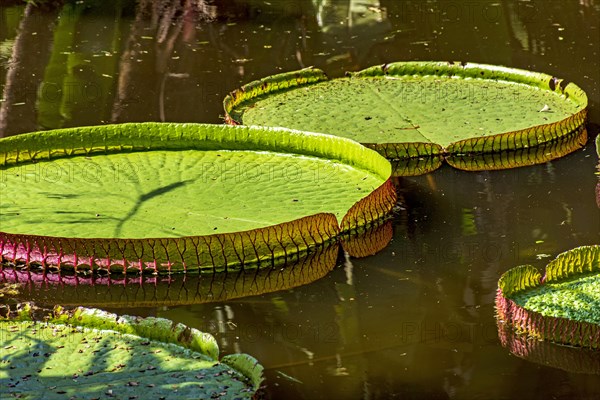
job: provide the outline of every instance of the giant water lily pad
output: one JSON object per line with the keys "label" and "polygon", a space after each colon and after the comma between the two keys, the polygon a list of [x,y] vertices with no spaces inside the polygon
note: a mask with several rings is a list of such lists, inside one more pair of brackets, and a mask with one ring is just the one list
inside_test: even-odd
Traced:
{"label": "giant water lily pad", "polygon": [[234,354],[219,359],[219,349],[212,335],[160,318],[121,317],[100,310],[80,308],[70,311],[57,306],[50,312],[24,303],[17,311],[4,308],[0,320],[0,334],[2,350],[0,368],[0,385],[3,395],[18,398],[64,399],[69,398],[129,398],[248,399],[253,398],[262,381],[262,368],[254,358],[244,354]]}
{"label": "giant water lily pad", "polygon": [[[452,166],[455,162],[447,156],[470,156],[532,148],[556,140],[575,131],[584,125],[587,111],[587,95],[576,85],[546,74],[489,65],[445,62],[400,62],[369,68],[344,78],[329,80],[323,72],[317,69],[308,69],[274,76],[250,83],[231,93],[224,101],[226,120],[233,124],[278,126],[337,135],[354,139],[392,159],[398,160],[428,157],[445,157]],[[587,139],[586,131],[581,130],[577,143],[568,151],[581,147]],[[432,162],[429,169],[437,168],[438,162]]]}
{"label": "giant water lily pad", "polygon": [[508,271],[500,278],[496,306],[499,319],[515,328],[520,332],[524,332],[531,336],[563,344],[568,344],[592,348],[600,348],[600,245],[580,247],[561,254],[547,266],[544,277],[532,266],[521,266]]}
{"label": "giant water lily pad", "polygon": [[261,261],[290,256],[335,239],[339,234],[360,228],[386,215],[395,203],[395,192],[390,180],[391,167],[383,157],[348,139],[275,128],[255,128],[192,124],[143,123],[77,128],[34,133],[2,139],[0,143],[0,253],[4,260],[18,263],[113,269],[146,269],[176,271],[205,270],[212,271],[256,264]]}

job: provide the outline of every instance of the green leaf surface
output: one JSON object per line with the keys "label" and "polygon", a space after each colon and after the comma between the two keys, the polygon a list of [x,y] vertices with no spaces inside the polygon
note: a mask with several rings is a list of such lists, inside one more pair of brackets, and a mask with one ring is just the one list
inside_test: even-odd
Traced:
{"label": "green leaf surface", "polygon": [[598,273],[592,275],[568,279],[570,280],[553,283],[547,283],[531,290],[522,292],[515,294],[512,298],[517,304],[529,310],[538,312],[545,316],[549,316],[558,317],[592,323],[600,325],[600,274]]}
{"label": "green leaf surface", "polygon": [[214,125],[145,123],[76,128],[20,135],[0,140],[0,247],[4,256],[15,262],[36,262],[58,265],[63,263],[143,268],[147,266],[182,269],[247,264],[304,250],[334,238],[338,232],[360,227],[386,215],[396,200],[390,180],[391,167],[384,158],[353,141],[331,136],[272,128],[218,126]]}
{"label": "green leaf surface", "polygon": [[6,175],[4,195],[0,204],[2,211],[1,224],[14,233],[72,237],[131,238],[176,237],[240,231],[274,225],[308,215],[331,212],[340,220],[355,202],[381,185],[385,181],[369,172],[327,160],[297,155],[249,151],[160,151],[156,151],[60,159],[39,163],[22,168],[3,170]]}
{"label": "green leaf surface", "polygon": [[178,151],[158,150],[72,157],[37,162],[3,169],[0,225],[10,233],[89,238],[135,238],[176,237],[242,231],[274,225],[309,215],[332,212],[340,222],[352,205],[383,184],[385,179],[366,170],[333,160],[306,155],[252,150],[182,150]]}
{"label": "green leaf surface", "polygon": [[233,355],[219,363],[217,346],[212,336],[159,318],[120,317],[100,310],[79,308],[69,312],[58,307],[51,313],[27,305],[20,311],[11,313],[0,321],[0,334],[3,349],[0,367],[0,382],[3,392],[17,398],[76,399],[109,398],[217,398],[228,399],[253,397],[262,380],[262,367],[248,355]]}
{"label": "green leaf surface", "polygon": [[587,96],[575,85],[545,74],[488,65],[438,62],[404,62],[369,68],[345,78],[325,80],[320,70],[303,70],[288,74],[288,86],[284,75],[251,83],[232,93],[224,100],[228,122],[251,125],[282,126],[309,131],[328,133],[351,138],[379,151],[388,158],[397,159],[417,157],[442,153],[455,155],[490,153],[527,148],[552,141],[576,129],[583,124],[586,116]]}

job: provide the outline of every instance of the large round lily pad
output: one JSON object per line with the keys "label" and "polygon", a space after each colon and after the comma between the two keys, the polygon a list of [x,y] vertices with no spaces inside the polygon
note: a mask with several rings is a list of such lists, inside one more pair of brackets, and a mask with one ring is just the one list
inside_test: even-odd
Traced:
{"label": "large round lily pad", "polygon": [[353,141],[337,137],[271,128],[230,127],[212,125],[143,123],[78,128],[34,133],[2,139],[0,143],[0,255],[7,261],[93,268],[175,270],[213,270],[254,264],[263,260],[289,256],[334,239],[341,233],[359,228],[386,215],[395,203],[395,192],[390,180],[391,168],[384,158]]}
{"label": "large round lily pad", "polygon": [[80,308],[68,311],[57,306],[50,313],[25,303],[17,312],[4,308],[0,320],[1,354],[0,385],[3,395],[19,398],[63,399],[68,398],[103,398],[138,399],[152,398],[223,399],[253,399],[262,381],[262,368],[254,358],[244,354],[234,354],[219,359],[219,349],[212,335],[160,318],[121,317],[100,310]]}
{"label": "large round lily pad", "polygon": [[508,271],[500,278],[496,306],[499,320],[512,326],[518,331],[538,338],[555,342],[593,348],[600,348],[600,245],[580,247],[561,254],[547,266],[544,278],[533,266],[521,266]]}
{"label": "large round lily pad", "polygon": [[[233,124],[281,126],[308,131],[322,132],[354,139],[380,152],[390,159],[486,154],[530,148],[555,141],[583,126],[587,111],[587,95],[576,85],[546,74],[489,65],[445,62],[400,62],[369,68],[344,78],[329,80],[323,72],[317,69],[308,69],[274,76],[250,83],[230,94],[224,101],[226,120]],[[576,148],[582,147],[588,137],[583,130]]]}

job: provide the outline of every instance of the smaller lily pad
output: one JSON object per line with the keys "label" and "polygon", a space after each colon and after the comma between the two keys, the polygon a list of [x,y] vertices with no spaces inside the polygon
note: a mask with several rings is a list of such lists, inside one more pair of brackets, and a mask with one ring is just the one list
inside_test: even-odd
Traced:
{"label": "smaller lily pad", "polygon": [[[471,157],[527,149],[554,142],[584,126],[588,103],[586,94],[574,84],[546,74],[498,66],[468,63],[440,62],[398,62],[373,67],[354,73],[349,73],[347,77],[330,80],[321,70],[311,68],[272,76],[250,83],[231,93],[224,99],[225,119],[230,124],[280,126],[314,132],[320,132],[351,138],[394,160],[421,158],[434,158],[428,168],[416,170],[406,175],[413,175],[421,170],[427,172],[436,165],[440,157]],[[551,153],[545,157],[533,159],[537,162],[560,157],[563,153]],[[503,161],[502,167],[518,166]],[[580,143],[568,150],[572,151],[581,147]]]}
{"label": "smaller lily pad", "polygon": [[508,270],[499,280],[499,288],[496,300],[496,309],[500,320],[531,336],[560,343],[600,349],[600,245],[579,247],[561,254],[547,266],[544,277],[532,266],[527,265]]}
{"label": "smaller lily pad", "polygon": [[81,308],[66,310],[58,306],[51,310],[42,310],[26,302],[13,310],[2,307],[0,319],[1,356],[0,383],[4,394],[19,398],[63,399],[68,398],[141,398],[252,399],[262,383],[262,368],[254,358],[244,354],[229,355],[218,360],[219,352],[215,339],[210,335],[161,318],[122,317],[96,309]]}

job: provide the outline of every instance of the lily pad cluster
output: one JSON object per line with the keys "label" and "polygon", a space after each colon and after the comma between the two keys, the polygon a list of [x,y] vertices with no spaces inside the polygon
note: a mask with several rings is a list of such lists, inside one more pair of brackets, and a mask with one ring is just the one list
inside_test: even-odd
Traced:
{"label": "lily pad cluster", "polygon": [[[412,175],[433,170],[445,160],[454,167],[470,170],[497,169],[544,162],[576,150],[586,143],[587,133],[584,126],[588,103],[586,94],[576,85],[546,74],[482,64],[443,62],[399,62],[369,68],[342,78],[330,80],[321,70],[311,68],[272,76],[250,83],[231,93],[224,100],[226,121],[231,124],[280,126],[307,131],[320,132],[351,138],[379,152],[388,158],[399,162],[398,173]],[[559,150],[548,155],[548,151],[529,153],[533,149],[553,143]],[[407,171],[406,162],[412,159],[430,159],[415,166],[414,171]]]}
{"label": "lily pad cluster", "polygon": [[234,127],[220,125],[141,123],[77,128],[33,133],[2,139],[0,150],[0,185],[3,195],[0,199],[0,255],[5,262],[46,267],[113,271],[196,272],[216,272],[248,268],[277,259],[292,260],[299,254],[339,239],[342,233],[356,232],[387,215],[395,204],[396,194],[390,179],[391,167],[382,156],[348,139],[276,128]]}
{"label": "lily pad cluster", "polygon": [[12,309],[5,306],[0,309],[0,334],[3,338],[1,359],[3,367],[0,371],[0,383],[3,395],[21,398],[63,399],[68,398],[186,398],[253,399],[260,387],[263,377],[263,368],[253,357],[243,354],[234,354],[219,358],[219,350],[215,339],[210,335],[165,319],[119,316],[96,309],[79,308],[68,310],[57,306],[52,310],[40,309],[28,302]]}
{"label": "lily pad cluster", "polygon": [[508,271],[500,277],[496,304],[497,316],[500,321],[530,336],[559,343],[596,349],[600,348],[600,245],[579,247],[561,254],[547,266],[543,277],[535,267],[529,265],[517,267]]}

